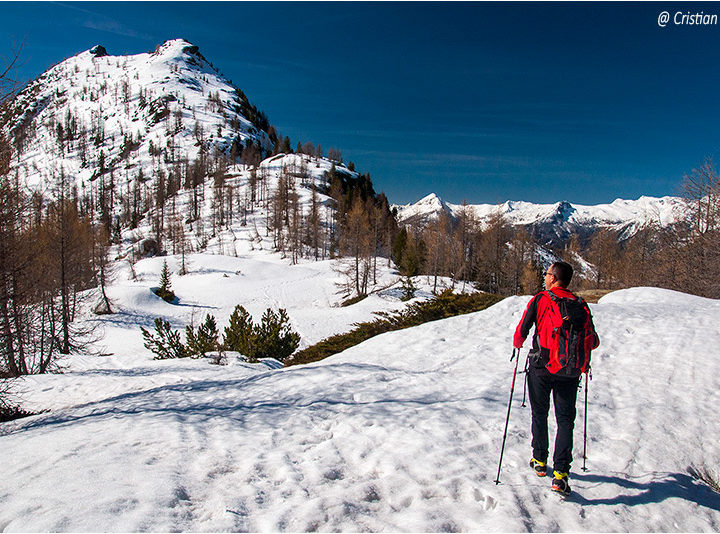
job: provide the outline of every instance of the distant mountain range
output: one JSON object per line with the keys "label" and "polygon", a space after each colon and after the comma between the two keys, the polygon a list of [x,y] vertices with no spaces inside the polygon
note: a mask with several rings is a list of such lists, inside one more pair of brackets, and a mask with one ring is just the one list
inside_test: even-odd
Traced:
{"label": "distant mountain range", "polygon": [[507,201],[501,204],[471,204],[463,205],[447,203],[433,193],[412,204],[396,205],[398,222],[402,224],[411,224],[423,226],[437,219],[444,213],[454,221],[458,220],[464,210],[482,224],[495,214],[500,212],[511,225],[530,227],[541,241],[553,244],[559,244],[575,234],[582,238],[602,228],[607,228],[619,232],[622,239],[632,236],[642,227],[651,223],[664,227],[672,225],[682,219],[683,200],[679,198],[667,196],[662,198],[642,197],[636,200],[626,200],[618,199],[609,204],[587,205],[572,204],[564,200],[553,204],[538,204],[521,201]]}

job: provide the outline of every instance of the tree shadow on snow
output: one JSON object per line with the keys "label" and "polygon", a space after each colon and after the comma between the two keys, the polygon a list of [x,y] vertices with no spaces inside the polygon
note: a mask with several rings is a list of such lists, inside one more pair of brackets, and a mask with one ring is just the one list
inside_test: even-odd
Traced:
{"label": "tree shadow on snow", "polygon": [[174,370],[163,367],[138,367],[134,368],[100,369],[92,369],[72,371],[72,376],[97,376],[120,377],[144,377],[168,374],[172,372],[182,372],[182,369]]}
{"label": "tree shadow on snow", "polygon": [[180,301],[178,298],[178,301],[174,303],[175,306],[180,307],[187,307],[201,309],[216,310],[220,309],[219,306],[206,305],[202,305],[195,302],[190,302]]}
{"label": "tree shadow on snow", "polygon": [[573,473],[573,478],[588,483],[611,484],[634,491],[630,494],[620,494],[614,497],[594,499],[584,497],[574,492],[568,499],[584,506],[599,505],[615,505],[622,504],[630,506],[661,502],[670,498],[679,498],[716,511],[720,511],[720,495],[688,474],[678,473],[658,473],[665,476],[660,480],[653,480],[647,483],[637,482],[616,476]]}
{"label": "tree shadow on snow", "polygon": [[[189,422],[219,418],[243,428],[256,416],[270,426],[282,426],[288,418],[297,412],[326,414],[330,407],[339,415],[353,408],[374,410],[383,409],[385,417],[390,411],[397,424],[411,424],[417,419],[417,408],[433,407],[446,413],[455,410],[465,413],[467,403],[479,400],[487,402],[496,400],[485,397],[463,398],[440,398],[431,392],[426,395],[406,395],[395,387],[384,396],[358,400],[348,391],[355,391],[354,383],[368,379],[366,374],[357,371],[381,373],[387,371],[385,367],[369,364],[343,364],[332,366],[332,371],[342,388],[300,391],[277,382],[284,377],[290,379],[293,386],[305,374],[318,374],[318,368],[296,368],[291,371],[273,370],[261,371],[254,375],[220,380],[203,378],[179,384],[165,384],[138,391],[132,391],[97,401],[93,401],[27,420],[23,424],[0,429],[0,436],[29,430],[124,416],[147,415],[171,415],[176,421]],[[123,370],[87,370],[86,374],[123,376]],[[219,398],[208,398],[202,393],[223,392],[234,389],[238,395],[223,395]],[[128,376],[153,375],[154,369],[144,371],[130,370]],[[263,391],[272,381],[274,394]],[[252,391],[251,385],[260,385],[261,391]],[[379,380],[394,378],[391,373]],[[344,371],[349,374],[340,377]]]}

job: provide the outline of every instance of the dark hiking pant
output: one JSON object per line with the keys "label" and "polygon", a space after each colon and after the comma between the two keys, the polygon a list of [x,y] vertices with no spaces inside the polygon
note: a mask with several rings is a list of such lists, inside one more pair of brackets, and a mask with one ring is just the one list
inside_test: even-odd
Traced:
{"label": "dark hiking pant", "polygon": [[552,374],[544,368],[540,368],[530,365],[528,372],[528,390],[532,413],[532,440],[533,456],[537,461],[547,462],[549,445],[548,438],[548,417],[551,392],[552,394],[557,427],[553,458],[554,470],[561,472],[569,472],[572,460],[573,438],[574,423],[576,415],[576,400],[580,377],[561,377]]}

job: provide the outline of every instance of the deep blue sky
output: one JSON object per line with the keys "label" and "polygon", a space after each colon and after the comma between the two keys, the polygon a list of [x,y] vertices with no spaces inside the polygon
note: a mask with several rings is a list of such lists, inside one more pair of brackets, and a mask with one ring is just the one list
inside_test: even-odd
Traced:
{"label": "deep blue sky", "polygon": [[377,190],[384,190],[392,202],[407,203],[434,191],[450,202],[493,203],[510,199],[543,202],[567,201],[590,204],[649,195],[676,194],[683,175],[720,150],[720,69],[716,68],[720,45],[720,26],[657,26],[661,11],[720,13],[720,4],[684,3],[286,3],[202,2],[63,3],[1,2],[0,55],[6,56],[12,42],[25,40],[19,77],[28,80],[65,58],[102,43],[112,55],[144,53],[167,39],[183,37],[191,42],[250,98],[293,143],[309,141],[342,150],[345,161],[353,160],[358,170],[370,172]]}

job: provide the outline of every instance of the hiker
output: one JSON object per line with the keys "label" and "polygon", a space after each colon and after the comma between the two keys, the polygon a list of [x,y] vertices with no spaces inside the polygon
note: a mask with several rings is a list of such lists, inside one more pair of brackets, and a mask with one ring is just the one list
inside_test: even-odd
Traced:
{"label": "hiker", "polygon": [[590,311],[586,303],[567,289],[573,275],[573,268],[566,262],[555,262],[546,270],[544,282],[546,290],[539,293],[530,301],[515,332],[513,344],[516,349],[521,348],[533,324],[536,328],[527,362],[527,382],[532,414],[532,443],[533,455],[530,465],[538,476],[547,476],[548,445],[548,417],[550,398],[552,392],[557,428],[553,458],[553,475],[552,490],[565,495],[571,493],[568,481],[572,458],[574,421],[576,416],[576,400],[581,374],[589,371],[590,351],[599,345],[599,339],[595,331]]}

